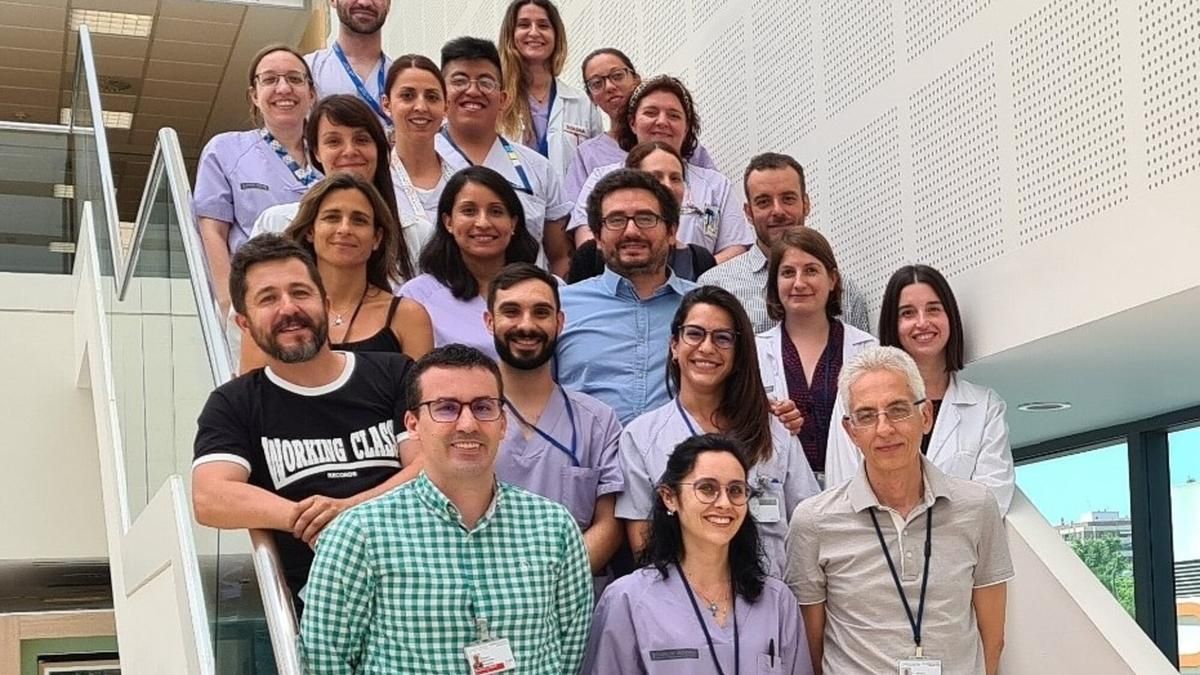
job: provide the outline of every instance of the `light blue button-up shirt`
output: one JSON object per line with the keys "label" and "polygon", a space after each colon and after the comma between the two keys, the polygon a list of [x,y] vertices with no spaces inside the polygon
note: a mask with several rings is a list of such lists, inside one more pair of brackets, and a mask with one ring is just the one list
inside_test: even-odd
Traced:
{"label": "light blue button-up shirt", "polygon": [[606,268],[604,274],[561,288],[561,302],[566,318],[565,328],[559,340],[557,354],[558,381],[565,387],[593,396],[612,407],[624,425],[640,415],[670,401],[666,386],[666,365],[669,353],[670,324],[684,294],[698,286],[673,275],[647,299],[641,300],[630,281]]}

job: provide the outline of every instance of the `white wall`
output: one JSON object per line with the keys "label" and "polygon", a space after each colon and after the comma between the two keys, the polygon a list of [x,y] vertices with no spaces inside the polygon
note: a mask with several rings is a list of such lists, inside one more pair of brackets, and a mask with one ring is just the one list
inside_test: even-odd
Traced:
{"label": "white wall", "polygon": [[0,528],[0,560],[107,558],[94,418],[89,391],[75,387],[74,285],[70,275],[0,274],[0,371],[4,378],[0,390],[0,429],[4,429],[4,441],[0,445],[0,513],[4,514]]}

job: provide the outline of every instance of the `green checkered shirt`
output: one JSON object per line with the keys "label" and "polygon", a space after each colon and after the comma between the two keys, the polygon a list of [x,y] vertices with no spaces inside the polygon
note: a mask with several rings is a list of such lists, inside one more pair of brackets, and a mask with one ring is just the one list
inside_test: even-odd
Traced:
{"label": "green checkered shirt", "polygon": [[581,663],[590,625],[593,589],[587,556],[578,526],[563,506],[500,482],[490,509],[471,531],[465,527],[455,506],[423,473],[416,479],[344,513],[321,534],[306,590],[301,634],[308,670],[314,675],[445,675],[470,672],[462,648],[475,640],[474,617],[486,618],[494,635],[510,640],[519,673],[533,675],[575,675]]}

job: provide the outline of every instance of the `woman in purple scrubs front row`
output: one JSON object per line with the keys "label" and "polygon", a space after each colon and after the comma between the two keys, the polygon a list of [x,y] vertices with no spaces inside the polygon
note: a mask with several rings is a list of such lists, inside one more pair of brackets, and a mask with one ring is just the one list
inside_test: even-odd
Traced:
{"label": "woman in purple scrubs front row", "polygon": [[712,434],[691,437],[676,446],[657,485],[647,548],[642,557],[645,567],[616,581],[605,590],[596,607],[582,673],[643,673],[650,675],[713,673],[720,675],[739,673],[806,675],[813,673],[802,620],[794,596],[783,582],[766,574],[759,552],[759,532],[748,512],[753,490],[747,481],[749,464],[745,447],[733,438]]}

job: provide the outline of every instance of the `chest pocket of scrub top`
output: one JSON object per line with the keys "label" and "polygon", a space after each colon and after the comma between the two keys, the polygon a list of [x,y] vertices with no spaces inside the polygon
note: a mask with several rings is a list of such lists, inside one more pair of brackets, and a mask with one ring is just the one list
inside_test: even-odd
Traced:
{"label": "chest pocket of scrub top", "polygon": [[702,246],[710,251],[714,251],[719,235],[721,213],[719,205],[692,201],[689,195],[681,209],[681,221],[688,224],[688,232],[683,233],[681,241],[697,244]]}
{"label": "chest pocket of scrub top", "polygon": [[560,494],[560,502],[570,511],[582,528],[586,528],[591,523],[594,513],[597,489],[601,471],[594,468],[568,466],[562,468],[562,490]]}
{"label": "chest pocket of scrub top", "polygon": [[[785,559],[784,544],[787,531],[789,514],[787,507],[789,502],[784,493],[784,475],[782,467],[776,466],[778,459],[778,453],[774,454],[770,463],[755,469],[750,481],[751,487],[755,490],[760,502],[755,519],[758,528],[763,549],[766,556],[768,574],[774,575],[781,570]],[[775,502],[772,508],[763,502],[764,498]],[[759,516],[771,516],[763,518]]]}
{"label": "chest pocket of scrub top", "polygon": [[776,675],[782,672],[782,665],[778,653],[773,657],[766,654],[759,654],[757,662],[757,667],[756,671],[758,675]]}

